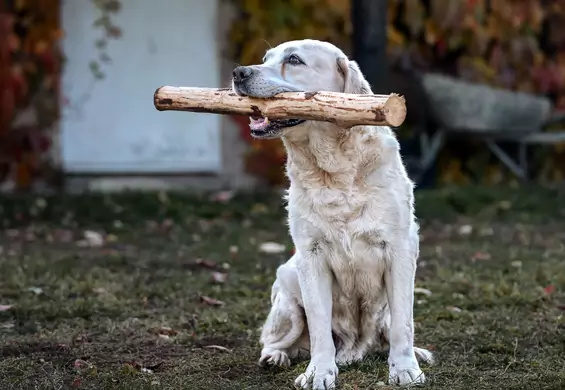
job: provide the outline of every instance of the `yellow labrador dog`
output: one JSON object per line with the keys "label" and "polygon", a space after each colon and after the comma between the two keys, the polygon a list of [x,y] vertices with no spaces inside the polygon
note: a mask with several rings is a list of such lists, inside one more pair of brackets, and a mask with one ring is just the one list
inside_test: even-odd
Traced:
{"label": "yellow labrador dog", "polygon": [[[310,362],[305,372],[296,378],[295,387],[305,389],[334,389],[339,365],[358,361],[377,349],[389,348],[389,383],[402,385],[425,382],[425,377],[420,368],[417,357],[426,362],[433,361],[430,351],[414,347],[413,306],[414,281],[419,248],[418,226],[414,216],[413,184],[408,177],[399,152],[399,143],[390,128],[366,126],[343,128],[331,123],[299,120],[270,120],[266,118],[250,118],[250,131],[255,138],[281,138],[287,150],[287,172],[290,182],[287,198],[290,232],[296,247],[295,255],[278,268],[271,296],[272,308],[262,329],[260,363],[288,365],[302,348],[310,352]],[[267,51],[262,64],[237,67],[233,73],[232,89],[241,96],[267,98],[279,93],[293,91],[329,91],[363,94],[372,93],[357,64],[331,43],[313,40],[289,41]]]}

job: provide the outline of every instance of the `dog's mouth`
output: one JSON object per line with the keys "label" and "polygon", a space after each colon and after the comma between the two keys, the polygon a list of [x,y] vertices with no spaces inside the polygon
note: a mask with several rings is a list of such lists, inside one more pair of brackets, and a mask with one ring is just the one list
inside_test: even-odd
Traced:
{"label": "dog's mouth", "polygon": [[256,138],[273,138],[278,136],[284,129],[296,126],[305,122],[305,120],[299,119],[291,119],[271,120],[267,117],[251,116],[249,124],[251,135]]}

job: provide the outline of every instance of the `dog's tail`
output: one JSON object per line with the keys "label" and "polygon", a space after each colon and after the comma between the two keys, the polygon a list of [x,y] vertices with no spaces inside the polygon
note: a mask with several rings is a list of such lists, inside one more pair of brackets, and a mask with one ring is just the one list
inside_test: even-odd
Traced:
{"label": "dog's tail", "polygon": [[431,365],[435,364],[435,360],[433,354],[433,353],[428,350],[422,348],[414,347],[414,351],[418,360],[421,362]]}

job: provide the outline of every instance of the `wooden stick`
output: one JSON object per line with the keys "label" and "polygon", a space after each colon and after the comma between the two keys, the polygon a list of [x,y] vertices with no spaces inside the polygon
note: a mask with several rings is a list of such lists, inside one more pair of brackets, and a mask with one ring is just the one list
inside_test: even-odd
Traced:
{"label": "wooden stick", "polygon": [[154,98],[155,107],[161,111],[188,111],[193,112],[264,117],[271,119],[300,119],[331,122],[346,127],[361,125],[401,126],[406,117],[406,107],[404,98],[395,94],[387,95],[358,95],[323,91],[315,92],[291,92],[278,94],[273,97],[264,99],[244,97],[239,96],[230,89],[183,87],[163,86],[155,91]]}

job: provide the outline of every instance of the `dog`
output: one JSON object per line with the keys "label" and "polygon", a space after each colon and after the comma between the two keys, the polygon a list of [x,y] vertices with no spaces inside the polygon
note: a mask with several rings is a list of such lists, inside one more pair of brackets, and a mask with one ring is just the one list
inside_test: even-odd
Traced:
{"label": "dog", "polygon": [[[417,360],[433,363],[432,352],[414,346],[413,303],[415,274],[419,252],[419,228],[414,213],[414,185],[408,176],[400,155],[398,141],[391,129],[385,126],[358,126],[347,128],[327,122],[296,119],[280,120],[251,116],[249,126],[253,137],[261,139],[281,138],[287,152],[286,172],[290,183],[286,196],[289,228],[296,250],[294,255],[278,268],[271,293],[271,309],[261,331],[260,341],[262,348],[259,363],[286,366],[304,350],[309,351],[310,361],[305,372],[296,378],[294,387],[304,389],[335,389],[339,366],[362,360],[368,354],[380,349],[389,349],[389,384],[423,384],[426,380]],[[356,61],[349,60],[341,50],[328,42],[307,39],[286,42],[267,50],[262,64],[236,67],[233,72],[232,89],[237,95],[258,98],[268,98],[283,92],[306,92],[329,91],[353,94],[373,94]]]}

